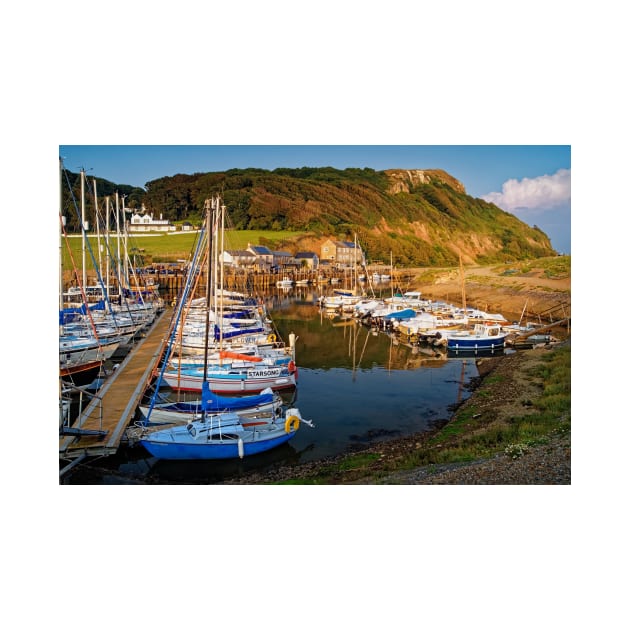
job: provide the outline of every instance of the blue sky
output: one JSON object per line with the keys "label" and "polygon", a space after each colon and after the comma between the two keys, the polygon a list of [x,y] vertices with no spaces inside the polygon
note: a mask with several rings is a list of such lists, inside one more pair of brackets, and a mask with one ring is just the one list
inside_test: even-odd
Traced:
{"label": "blue sky", "polygon": [[555,249],[560,252],[571,253],[570,185],[571,149],[566,145],[446,145],[424,146],[400,145],[112,145],[60,145],[59,152],[67,169],[77,173],[82,167],[90,174],[118,183],[143,187],[150,180],[182,173],[221,171],[233,168],[257,167],[272,170],[279,167],[330,166],[341,169],[351,167],[369,167],[379,170],[391,168],[418,169],[443,169],[461,181],[470,195],[491,201],[530,225],[537,225],[549,236]]}

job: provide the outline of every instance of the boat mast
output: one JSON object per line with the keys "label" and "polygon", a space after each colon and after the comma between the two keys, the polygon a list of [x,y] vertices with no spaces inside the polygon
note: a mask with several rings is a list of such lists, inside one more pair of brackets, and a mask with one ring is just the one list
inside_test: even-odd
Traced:
{"label": "boat mast", "polygon": [[526,299],[519,321],[518,325],[520,326],[522,325],[522,321],[524,316],[527,305],[528,300]]}
{"label": "boat mast", "polygon": [[97,189],[97,185],[96,178],[93,178],[94,194],[94,206],[97,237],[98,259],[98,273],[102,278],[102,256],[101,258],[102,249],[100,233],[99,219],[98,212]]}
{"label": "boat mast", "polygon": [[122,300],[122,290],[121,283],[122,271],[120,263],[121,259],[120,246],[120,232],[119,209],[119,198],[118,191],[116,191],[115,196],[116,221],[117,243],[117,258],[116,263],[119,295],[120,295]]}
{"label": "boat mast", "polygon": [[205,202],[207,233],[207,260],[206,283],[206,306],[205,329],[205,338],[202,389],[202,420],[205,420],[205,411],[203,403],[204,385],[207,381],[208,359],[208,354],[210,335],[211,291],[212,293],[211,270],[213,229],[213,221],[214,199],[211,205],[209,198]]}
{"label": "boat mast", "polygon": [[[225,214],[225,205],[221,204],[221,223],[220,254],[221,258],[220,263],[220,282],[221,292],[220,315],[219,322],[220,320],[219,337],[219,346],[220,352],[223,348],[223,332],[224,296],[223,292],[224,284],[224,236]],[[221,200],[217,196],[217,210]]]}
{"label": "boat mast", "polygon": [[59,227],[59,262],[60,260],[59,269],[59,307],[60,311],[64,309],[63,294],[63,228],[65,224],[65,218],[63,214],[63,188],[62,165],[62,159],[59,157],[59,188],[60,192],[59,205],[60,222]]}
{"label": "boat mast", "polygon": [[87,284],[86,279],[86,230],[85,207],[85,171],[82,167],[81,172],[81,220],[82,242],[82,284],[85,289]]}
{"label": "boat mast", "polygon": [[461,254],[459,255],[460,271],[462,291],[462,304],[465,316],[467,317],[466,294],[465,289],[465,283],[464,272]]}
{"label": "boat mast", "polygon": [[[218,240],[218,226],[220,206],[218,195],[216,198],[213,198],[213,220],[211,237],[214,241],[212,250],[213,256],[212,260],[213,278],[212,289],[213,287],[215,325],[219,322],[218,295],[219,284],[218,279],[218,266],[217,261],[219,241]],[[222,327],[222,323],[219,323],[219,331]],[[214,328],[213,330],[213,342],[214,340]]]}
{"label": "boat mast", "polygon": [[123,233],[124,255],[123,263],[124,275],[124,279],[125,285],[128,289],[130,286],[129,270],[128,261],[128,239],[127,224],[125,214],[125,199],[126,195],[122,195],[122,213]]}
{"label": "boat mast", "polygon": [[357,237],[355,231],[354,236],[354,254],[353,277],[353,295],[357,296],[358,286],[358,280],[357,275],[358,277],[357,266]]}
{"label": "boat mast", "polygon": [[393,262],[393,253],[391,249],[390,252],[390,277],[391,295],[392,299],[394,296],[394,283]]}
{"label": "boat mast", "polygon": [[109,223],[110,219],[110,196],[106,196],[106,217],[105,230],[106,234],[105,238],[106,244],[106,291],[107,301],[110,297],[110,273],[109,264],[110,258],[109,254],[110,250],[110,227]]}

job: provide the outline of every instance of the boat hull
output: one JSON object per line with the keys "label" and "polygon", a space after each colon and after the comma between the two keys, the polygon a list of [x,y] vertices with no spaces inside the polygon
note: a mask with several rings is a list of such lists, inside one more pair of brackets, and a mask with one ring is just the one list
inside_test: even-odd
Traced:
{"label": "boat hull", "polygon": [[505,338],[485,339],[480,339],[452,338],[448,338],[447,343],[447,350],[468,351],[491,350],[503,348],[505,344]]}
{"label": "boat hull", "polygon": [[[274,391],[295,388],[296,384],[295,373],[287,374],[277,369],[269,370],[258,370],[259,375],[250,378],[246,373],[240,374],[226,375],[222,377],[208,375],[207,381],[213,393],[224,394],[259,393],[268,387]],[[202,376],[170,374],[164,374],[164,381],[173,389],[180,391],[200,392],[203,380]]]}
{"label": "boat hull", "polygon": [[[234,440],[222,443],[175,443],[167,441],[145,439],[138,441],[151,455],[159,459],[178,460],[200,460],[233,459],[240,458],[238,442]],[[288,432],[279,429],[271,436],[267,436],[263,439],[248,441],[243,440],[242,448],[244,457],[255,455],[277,447],[287,442],[295,435],[296,431]]]}
{"label": "boat hull", "polygon": [[93,382],[99,375],[103,362],[101,359],[89,362],[70,366],[60,367],[60,378],[65,382],[80,386],[87,385]]}

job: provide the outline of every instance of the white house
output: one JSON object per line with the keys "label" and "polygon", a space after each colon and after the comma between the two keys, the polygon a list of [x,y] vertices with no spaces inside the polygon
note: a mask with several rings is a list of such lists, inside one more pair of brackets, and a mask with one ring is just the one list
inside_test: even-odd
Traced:
{"label": "white house", "polygon": [[222,252],[220,258],[225,264],[237,267],[253,267],[257,261],[257,257],[249,251],[241,250],[227,250]]}
{"label": "white house", "polygon": [[176,227],[167,220],[163,220],[161,214],[159,220],[154,219],[152,214],[147,214],[143,205],[140,212],[135,212],[133,213],[128,223],[128,228],[129,232],[158,231],[166,232],[171,231],[175,231]]}

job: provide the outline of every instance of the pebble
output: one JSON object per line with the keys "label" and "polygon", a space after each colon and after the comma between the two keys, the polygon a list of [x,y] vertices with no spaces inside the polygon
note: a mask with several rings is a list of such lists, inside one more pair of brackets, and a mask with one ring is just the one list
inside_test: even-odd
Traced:
{"label": "pebble", "polygon": [[532,447],[520,457],[514,458],[501,454],[491,459],[465,464],[452,464],[441,466],[427,466],[409,471],[395,473],[383,479],[378,483],[394,484],[482,485],[571,485],[571,457],[570,436],[566,434],[552,438],[548,444]]}

